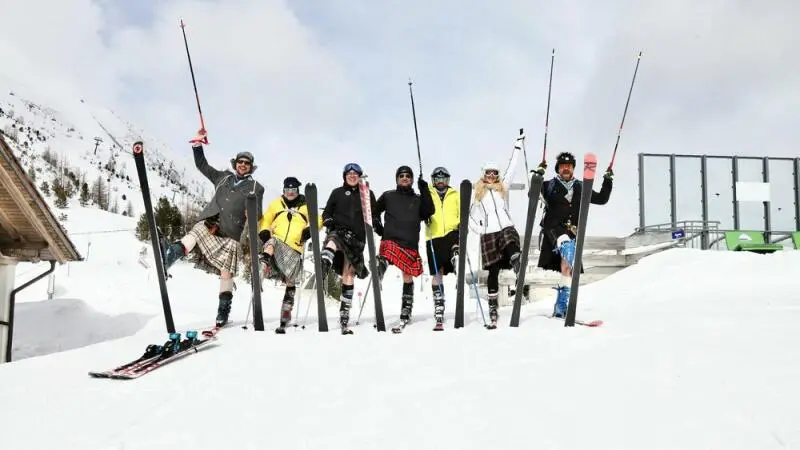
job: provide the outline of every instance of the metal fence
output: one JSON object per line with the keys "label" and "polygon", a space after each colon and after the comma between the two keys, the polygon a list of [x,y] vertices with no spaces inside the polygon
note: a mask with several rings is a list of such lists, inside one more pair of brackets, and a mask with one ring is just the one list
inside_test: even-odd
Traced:
{"label": "metal fence", "polygon": [[[663,231],[668,227],[674,230],[683,230],[691,242],[697,239],[704,250],[720,242],[725,231],[742,230],[741,202],[761,203],[761,227],[756,229],[764,232],[767,242],[779,242],[790,236],[792,231],[800,229],[800,158],[773,157],[638,153],[639,195],[639,231]],[[646,212],[654,212],[664,218],[662,207],[647,200],[657,194],[646,188],[649,177],[654,175],[645,170],[646,162],[652,159],[668,159],[669,223],[648,224]],[[712,174],[715,182],[724,177],[731,181],[725,188],[731,190],[724,197],[730,195],[731,201],[729,209],[730,216],[726,217],[726,213],[718,213],[712,218],[709,213],[709,164],[722,162],[731,172],[725,174],[718,170]],[[779,186],[779,193],[787,194],[791,185],[793,224],[786,221],[780,226],[783,230],[776,230],[773,226],[773,209],[783,214],[783,206],[775,206],[773,200],[774,196],[772,186]],[[691,190],[699,188],[699,210],[700,220],[680,220],[678,211],[679,199],[694,198],[697,193]],[[754,161],[760,165],[759,180],[741,180],[741,164]],[[791,165],[791,176],[787,173],[771,178],[769,169],[777,164]],[[678,167],[683,161],[692,161],[699,164],[694,174]],[[678,189],[678,179],[687,184],[687,189]],[[761,192],[754,194],[743,189],[752,187]],[[745,218],[751,225],[754,214],[747,214]],[[720,192],[715,192],[715,198],[720,198]],[[723,221],[729,222],[731,226],[722,225]],[[754,225],[744,227],[752,231]],[[795,230],[785,230],[790,226]]]}

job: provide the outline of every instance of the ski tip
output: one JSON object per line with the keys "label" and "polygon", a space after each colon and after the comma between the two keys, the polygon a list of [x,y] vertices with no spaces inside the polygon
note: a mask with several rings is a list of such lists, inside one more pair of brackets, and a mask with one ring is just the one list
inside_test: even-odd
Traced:
{"label": "ski tip", "polygon": [[593,179],[596,171],[597,161],[597,156],[593,153],[587,153],[584,157],[584,174],[583,178],[589,180]]}

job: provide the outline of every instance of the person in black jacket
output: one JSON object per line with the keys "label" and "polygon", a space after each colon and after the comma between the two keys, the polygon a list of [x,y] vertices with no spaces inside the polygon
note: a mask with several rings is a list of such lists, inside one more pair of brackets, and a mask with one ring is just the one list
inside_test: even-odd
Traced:
{"label": "person in black jacket", "polygon": [[165,270],[195,250],[198,257],[195,267],[220,277],[220,288],[216,322],[216,327],[222,327],[227,323],[232,304],[233,279],[237,274],[241,246],[239,242],[245,228],[246,218],[246,198],[251,194],[256,194],[258,215],[254,220],[258,221],[262,213],[262,202],[265,188],[251,176],[256,169],[253,155],[249,152],[239,152],[230,162],[232,170],[218,170],[210,166],[204,154],[205,130],[201,130],[191,141],[196,168],[215,186],[213,197],[198,217],[199,221],[193,227],[182,239],[167,246],[163,254]]}
{"label": "person in black jacket", "polygon": [[[372,212],[379,215],[384,212],[383,226],[379,251],[379,279],[382,279],[389,264],[396,266],[403,274],[402,303],[400,319],[404,325],[409,321],[413,305],[414,278],[424,273],[419,250],[421,223],[431,217],[434,211],[434,207],[427,182],[420,176],[417,182],[418,188],[423,195],[415,193],[412,186],[413,172],[409,166],[400,166],[396,172],[396,189],[384,192],[377,200],[377,208]],[[437,325],[442,322],[437,319]]]}
{"label": "person in black jacket", "polygon": [[[354,289],[354,278],[365,279],[369,274],[363,256],[366,239],[364,220],[359,185],[363,171],[357,163],[348,163],[344,168],[342,174],[344,182],[342,186],[335,188],[331,193],[322,212],[323,225],[328,230],[321,252],[321,268],[324,278],[331,269],[342,277],[341,288],[340,323],[343,334],[352,334],[348,327],[349,315]],[[380,221],[380,216],[376,214],[376,201],[374,193],[369,189],[370,207],[372,213],[373,229],[380,235],[382,228]]]}
{"label": "person in black jacket", "polygon": [[[570,152],[562,152],[557,156],[555,169],[557,176],[545,182],[542,188],[542,197],[544,205],[544,214],[540,224],[542,236],[538,266],[546,270],[556,271],[562,273],[562,278],[556,288],[558,292],[553,314],[556,318],[565,316],[568,303],[575,252],[575,238],[577,234],[580,204],[583,186],[581,181],[574,178],[576,159]],[[591,204],[603,205],[608,203],[612,189],[613,173],[609,167],[604,176],[600,192],[591,191]],[[543,163],[535,171],[543,175],[547,163]]]}

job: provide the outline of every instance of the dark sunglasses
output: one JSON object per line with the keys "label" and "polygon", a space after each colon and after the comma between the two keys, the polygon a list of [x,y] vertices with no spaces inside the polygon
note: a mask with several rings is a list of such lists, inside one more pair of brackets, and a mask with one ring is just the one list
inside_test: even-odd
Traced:
{"label": "dark sunglasses", "polygon": [[500,173],[496,170],[488,170],[484,172],[484,175],[491,175],[498,176],[499,174]]}
{"label": "dark sunglasses", "polygon": [[398,178],[412,178],[412,175],[407,173],[402,173],[398,175]]}
{"label": "dark sunglasses", "polygon": [[243,159],[241,159],[236,161],[237,164],[251,165],[251,162],[249,160]]}

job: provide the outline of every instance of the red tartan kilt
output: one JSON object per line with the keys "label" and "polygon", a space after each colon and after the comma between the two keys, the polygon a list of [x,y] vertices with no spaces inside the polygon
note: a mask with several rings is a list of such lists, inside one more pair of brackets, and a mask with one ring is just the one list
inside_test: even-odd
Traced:
{"label": "red tartan kilt", "polygon": [[417,250],[403,248],[393,241],[387,240],[382,240],[379,249],[379,255],[385,258],[391,264],[395,266],[405,274],[413,276],[420,276],[423,272],[423,267],[421,258]]}

